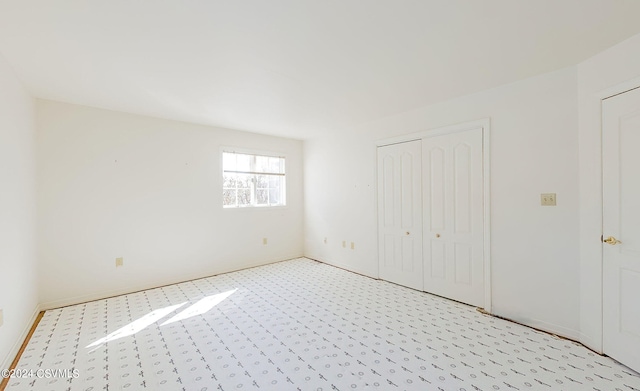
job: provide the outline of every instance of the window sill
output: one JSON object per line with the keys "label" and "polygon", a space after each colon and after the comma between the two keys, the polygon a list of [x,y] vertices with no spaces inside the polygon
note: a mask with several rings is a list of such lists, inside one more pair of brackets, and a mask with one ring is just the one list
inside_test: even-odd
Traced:
{"label": "window sill", "polygon": [[249,210],[256,211],[276,211],[289,209],[287,205],[283,205],[281,206],[256,206],[234,207],[222,207],[223,210],[241,210],[245,211]]}

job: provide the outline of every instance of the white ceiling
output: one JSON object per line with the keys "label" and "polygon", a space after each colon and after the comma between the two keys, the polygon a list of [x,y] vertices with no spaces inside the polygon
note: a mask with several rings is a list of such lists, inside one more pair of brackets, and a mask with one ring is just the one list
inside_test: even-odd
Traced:
{"label": "white ceiling", "polygon": [[29,90],[37,97],[198,123],[304,139],[343,128],[578,63],[584,59],[639,32],[640,0],[181,0],[0,0],[0,50]]}

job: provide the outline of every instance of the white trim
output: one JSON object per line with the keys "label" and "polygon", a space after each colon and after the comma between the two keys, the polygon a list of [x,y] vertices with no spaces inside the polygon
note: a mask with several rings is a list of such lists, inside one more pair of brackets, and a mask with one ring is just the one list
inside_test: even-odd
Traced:
{"label": "white trim", "polygon": [[245,154],[263,156],[270,157],[287,158],[286,154],[280,152],[276,152],[272,150],[264,150],[247,148],[228,146],[221,146],[220,149],[221,153],[224,152],[240,154]]}
{"label": "white trim", "polygon": [[491,263],[491,182],[490,174],[491,162],[490,146],[491,134],[491,127],[490,118],[482,120],[483,136],[483,187],[484,193],[483,198],[484,228],[483,226],[484,241],[483,245],[484,255],[485,298],[484,303],[484,310],[492,314],[492,286]]}
{"label": "white trim", "polygon": [[580,343],[586,347],[598,353],[599,354],[603,354],[602,350],[594,349],[593,346],[597,346],[600,342],[595,340],[591,338],[592,337],[581,332],[577,332],[577,337],[576,341]]}
{"label": "white trim", "polygon": [[607,88],[601,91],[596,94],[600,99],[600,100],[604,100],[620,94],[628,92],[635,89],[640,88],[640,77],[638,77],[618,84],[612,87]]}
{"label": "white trim", "polygon": [[[261,211],[270,212],[280,211],[289,209],[289,205],[275,205],[271,206],[267,205],[253,205],[249,206],[241,206],[243,207],[229,206],[231,207],[222,206],[223,211],[251,211],[247,213],[253,213],[257,211]],[[236,213],[242,213],[240,212],[233,212]]]}
{"label": "white trim", "polygon": [[577,330],[536,319],[521,319],[517,317],[506,317],[500,316],[500,317],[508,320],[512,320],[515,322],[534,329],[543,331],[548,333],[575,341],[579,341],[581,334]]}
{"label": "white trim", "polygon": [[400,136],[378,140],[375,144],[379,147],[382,146],[418,140],[420,140],[424,138],[465,131],[481,127],[488,130],[490,126],[490,119],[488,118],[472,121],[446,126]]}
{"label": "white trim", "polygon": [[353,267],[353,265],[347,263],[343,263],[329,260],[324,257],[320,256],[310,255],[305,255],[303,258],[319,262],[335,267],[339,268],[343,270],[361,275],[372,279],[379,280],[379,278],[377,275],[373,275],[369,272],[363,269],[357,267]]}
{"label": "white trim", "polygon": [[7,355],[0,364],[0,369],[9,369],[14,360],[17,356],[30,331],[34,324],[39,314],[42,310],[40,305],[37,305],[25,328],[9,351]]}
{"label": "white trim", "polygon": [[[483,224],[484,236],[483,240],[484,290],[485,288],[484,307],[485,311],[492,313],[491,262],[491,227],[490,216],[491,218],[490,201],[491,192],[490,169],[491,161],[490,157],[491,123],[490,118],[478,119],[480,120],[471,121],[400,136],[378,140],[374,143],[378,147],[423,139],[435,136],[460,132],[480,128],[482,128],[483,156]],[[376,209],[376,217],[378,217],[377,208]],[[376,180],[376,190],[378,185]],[[378,200],[376,195],[376,205]],[[379,263],[379,253],[378,255],[378,265]]]}
{"label": "white trim", "polygon": [[[378,175],[378,161],[377,144],[374,143],[374,148],[372,148],[373,162],[374,160],[373,171],[374,185],[373,189],[374,199],[373,210],[372,212],[375,217],[375,227],[376,241],[375,245],[376,249],[375,264],[375,276],[372,276],[373,278],[380,279],[380,261],[379,246],[378,239],[379,241],[380,230],[378,218]],[[421,192],[422,195],[422,189]]]}

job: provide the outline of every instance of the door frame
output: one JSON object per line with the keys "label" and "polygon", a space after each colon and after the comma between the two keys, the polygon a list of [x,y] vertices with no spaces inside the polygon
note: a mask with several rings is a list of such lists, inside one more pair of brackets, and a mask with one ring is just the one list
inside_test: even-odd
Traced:
{"label": "door frame", "polygon": [[[482,128],[483,163],[483,255],[484,277],[484,310],[492,314],[491,264],[491,229],[490,219],[491,215],[490,211],[491,201],[490,197],[491,193],[490,188],[490,157],[491,123],[490,118],[484,118],[478,120],[440,127],[409,134],[378,140],[375,143],[376,148],[378,147],[444,135],[480,128]],[[378,221],[377,203],[378,201],[376,191],[376,221]]]}
{"label": "door frame", "polygon": [[603,114],[603,101],[613,97],[635,89],[640,88],[640,76],[612,86],[586,96],[583,101],[579,103],[579,143],[580,147],[579,164],[580,230],[579,234],[580,284],[580,342],[599,353],[603,353],[604,320],[603,313],[603,273],[604,259],[602,238],[603,230],[603,155],[602,141],[604,133],[602,120]]}

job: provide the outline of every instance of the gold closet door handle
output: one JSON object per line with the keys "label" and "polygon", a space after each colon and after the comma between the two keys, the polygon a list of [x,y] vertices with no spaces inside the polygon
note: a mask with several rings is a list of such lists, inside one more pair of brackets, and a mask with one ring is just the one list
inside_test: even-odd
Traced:
{"label": "gold closet door handle", "polygon": [[610,245],[615,245],[623,243],[614,237],[610,236],[608,238],[604,239],[603,238],[603,242]]}

